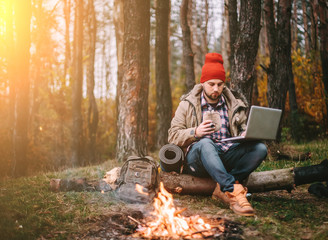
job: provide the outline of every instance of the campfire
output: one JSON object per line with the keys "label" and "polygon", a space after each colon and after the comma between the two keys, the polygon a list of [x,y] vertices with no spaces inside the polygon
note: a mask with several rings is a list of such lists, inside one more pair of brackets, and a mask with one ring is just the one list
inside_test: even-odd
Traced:
{"label": "campfire", "polygon": [[[153,207],[154,205],[154,210],[149,218],[145,219],[143,223],[131,217],[128,217],[139,224],[134,235],[135,237],[154,238],[166,237],[171,238],[206,238],[221,235],[224,231],[224,223],[223,219],[204,219],[197,215],[188,217],[182,216],[181,213],[185,211],[187,208],[177,209],[174,205],[172,194],[166,191],[161,181],[160,186],[160,190],[157,197],[154,200]],[[142,187],[138,186],[135,188],[143,194]]]}

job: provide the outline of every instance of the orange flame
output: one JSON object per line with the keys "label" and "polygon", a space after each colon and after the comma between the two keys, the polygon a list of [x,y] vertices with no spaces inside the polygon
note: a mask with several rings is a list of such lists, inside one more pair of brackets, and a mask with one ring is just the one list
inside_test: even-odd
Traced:
{"label": "orange flame", "polygon": [[144,192],[144,187],[142,185],[138,184],[136,184],[136,191],[140,193],[148,196],[150,194],[148,192]]}
{"label": "orange flame", "polygon": [[[136,233],[140,236],[148,238],[157,237],[163,237],[178,238],[182,236],[186,238],[202,237],[201,233],[211,232],[211,230],[213,229],[211,225],[206,223],[203,219],[198,216],[185,217],[180,215],[180,213],[187,209],[177,210],[174,205],[172,194],[166,191],[164,187],[162,181],[160,184],[160,190],[157,197],[154,201],[153,205],[155,210],[151,213],[155,219],[146,223],[143,226],[139,225]],[[220,225],[219,230],[223,232],[224,231],[224,227]],[[212,233],[209,235],[213,235]]]}

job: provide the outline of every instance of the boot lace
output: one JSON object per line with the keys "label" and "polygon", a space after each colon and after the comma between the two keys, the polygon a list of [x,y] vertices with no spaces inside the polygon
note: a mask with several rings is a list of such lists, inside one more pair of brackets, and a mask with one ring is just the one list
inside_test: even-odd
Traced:
{"label": "boot lace", "polygon": [[248,201],[246,197],[247,192],[247,188],[243,188],[241,191],[234,193],[227,192],[227,193],[229,197],[233,202],[237,202],[241,207],[251,206],[251,205]]}

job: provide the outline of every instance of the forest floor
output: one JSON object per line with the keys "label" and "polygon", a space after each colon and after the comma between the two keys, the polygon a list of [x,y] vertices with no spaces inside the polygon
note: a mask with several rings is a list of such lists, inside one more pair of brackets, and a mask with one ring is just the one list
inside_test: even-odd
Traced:
{"label": "forest floor", "polygon": [[[152,209],[152,204],[127,204],[116,199],[113,192],[102,193],[98,192],[50,192],[49,183],[52,178],[72,178],[85,177],[89,179],[101,179],[105,173],[120,164],[112,160],[99,165],[48,173],[25,178],[13,179],[4,179],[0,181],[0,239],[133,239],[133,233],[137,225],[127,217],[130,216],[141,221]],[[303,185],[298,187],[290,193],[282,190],[263,193],[253,193],[248,199],[256,210],[256,217],[244,217],[238,216],[220,202],[214,200],[207,196],[173,195],[176,207],[188,209],[181,214],[187,216],[198,215],[206,219],[219,219],[223,220],[226,231],[213,237],[217,239],[328,239],[328,198],[319,198],[308,193],[308,185]],[[301,161],[293,161],[286,159],[275,161],[270,155],[257,171],[305,166],[317,164],[328,157],[328,139],[302,144],[287,144],[294,148],[303,151],[310,151],[312,155],[311,160]],[[157,152],[152,156],[157,159]]]}

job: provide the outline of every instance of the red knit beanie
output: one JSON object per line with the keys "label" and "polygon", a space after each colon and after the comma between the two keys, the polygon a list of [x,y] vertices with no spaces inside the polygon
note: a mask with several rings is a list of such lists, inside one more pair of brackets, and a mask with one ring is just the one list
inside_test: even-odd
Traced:
{"label": "red knit beanie", "polygon": [[205,57],[205,63],[202,68],[202,72],[200,82],[203,83],[209,80],[214,79],[219,79],[225,82],[225,71],[223,66],[223,62],[222,55],[217,53],[207,53]]}

